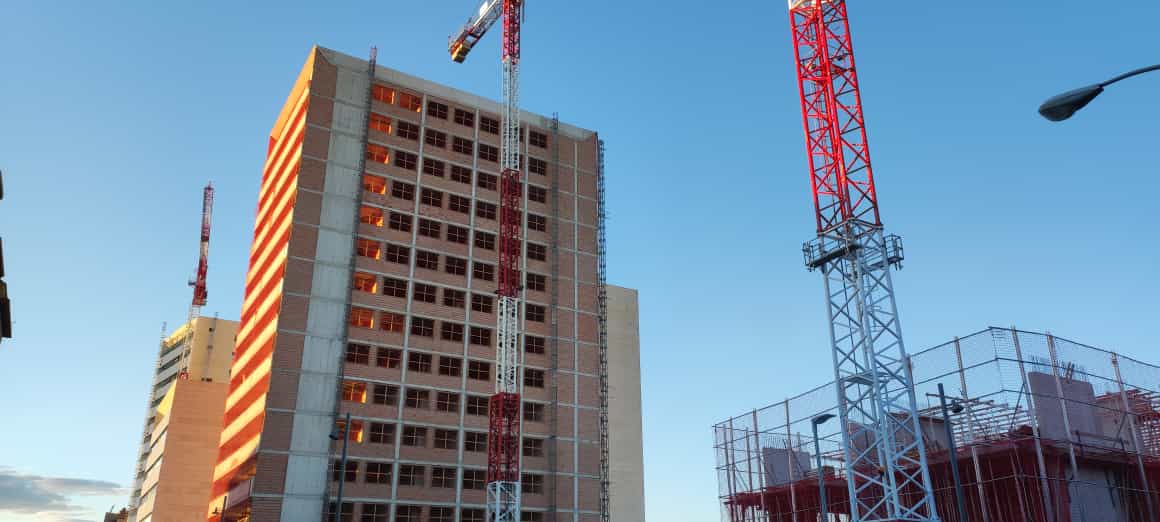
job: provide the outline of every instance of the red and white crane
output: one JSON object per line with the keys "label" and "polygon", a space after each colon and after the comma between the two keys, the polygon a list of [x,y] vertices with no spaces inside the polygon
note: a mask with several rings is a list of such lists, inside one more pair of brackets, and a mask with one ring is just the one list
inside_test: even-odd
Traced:
{"label": "red and white crane", "polygon": [[179,378],[188,380],[188,357],[193,347],[194,322],[200,314],[200,310],[206,303],[208,293],[206,283],[208,267],[208,255],[211,226],[214,191],[211,183],[207,183],[203,190],[203,201],[202,218],[200,234],[200,255],[194,279],[190,280],[189,284],[193,289],[193,295],[187,318],[186,327],[188,328],[185,343],[181,357]]}
{"label": "red and white crane", "polygon": [[478,12],[449,42],[449,51],[454,62],[462,62],[473,47],[498,20],[502,19],[502,86],[500,208],[497,335],[495,392],[489,403],[488,466],[487,475],[487,509],[489,522],[519,522],[521,501],[520,444],[521,399],[520,394],[520,319],[522,280],[521,268],[523,215],[522,210],[522,187],[519,158],[520,130],[518,100],[520,48],[520,26],[522,19],[523,0],[485,0]]}
{"label": "red and white crane", "polygon": [[824,280],[849,499],[850,519],[855,522],[884,521],[937,521],[921,428],[891,280],[891,267],[900,267],[903,254],[900,237],[883,233],[869,155],[845,0],[789,0],[789,13],[806,138],[810,176],[816,212],[816,237],[802,246],[807,268],[821,271]]}

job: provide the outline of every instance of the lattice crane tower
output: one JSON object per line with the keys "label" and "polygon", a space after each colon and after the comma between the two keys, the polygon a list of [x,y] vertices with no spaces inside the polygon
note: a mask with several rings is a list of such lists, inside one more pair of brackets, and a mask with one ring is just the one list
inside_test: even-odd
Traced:
{"label": "lattice crane tower", "polygon": [[[179,364],[180,368],[179,379],[188,379],[189,356],[193,348],[193,339],[195,331],[194,322],[200,315],[201,308],[206,304],[208,294],[207,289],[208,253],[212,219],[212,212],[214,193],[212,183],[207,183],[203,190],[203,199],[202,220],[200,234],[200,247],[199,260],[194,279],[189,280],[189,284],[193,289],[193,295],[187,318],[186,326],[188,330]],[[209,366],[207,362],[203,372],[208,371]]]}
{"label": "lattice crane tower", "polygon": [[521,401],[520,396],[520,322],[522,275],[520,264],[522,253],[522,191],[519,156],[520,130],[518,101],[520,46],[520,26],[522,19],[523,0],[485,0],[478,12],[449,42],[449,51],[454,62],[462,62],[472,48],[498,19],[502,19],[502,102],[500,202],[498,301],[495,393],[489,403],[488,466],[487,477],[487,509],[489,522],[518,522],[520,518],[520,448]]}
{"label": "lattice crane tower", "polygon": [[823,273],[828,315],[852,521],[859,522],[882,521],[938,521],[914,395],[891,279],[891,267],[900,268],[903,254],[900,237],[883,233],[869,155],[845,0],[789,0],[789,11],[806,138],[811,185],[816,211],[817,237],[802,245],[807,268]]}

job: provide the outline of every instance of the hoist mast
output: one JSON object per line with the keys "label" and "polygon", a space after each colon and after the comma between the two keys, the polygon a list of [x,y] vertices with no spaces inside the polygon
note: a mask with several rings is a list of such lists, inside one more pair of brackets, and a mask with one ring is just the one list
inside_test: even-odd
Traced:
{"label": "hoist mast", "polygon": [[807,268],[822,272],[825,288],[852,522],[937,520],[914,393],[891,281],[891,267],[900,268],[903,256],[900,237],[883,233],[870,161],[845,0],[789,0],[789,10],[816,218],[817,236],[802,247]]}
{"label": "hoist mast", "polygon": [[487,506],[489,522],[518,522],[520,518],[521,383],[520,352],[520,321],[522,278],[521,270],[523,217],[521,208],[523,195],[519,157],[520,130],[518,100],[520,45],[523,0],[485,0],[478,12],[449,43],[449,51],[454,62],[462,62],[475,44],[497,20],[502,19],[502,89],[500,205],[500,228],[498,236],[499,267],[495,395],[490,398],[489,413]]}
{"label": "hoist mast", "polygon": [[[188,357],[193,347],[194,321],[200,314],[200,310],[206,303],[208,293],[206,283],[208,267],[208,254],[212,217],[214,190],[210,182],[203,190],[203,203],[201,229],[200,234],[199,259],[194,279],[189,280],[189,284],[193,289],[193,295],[187,318],[186,327],[188,328],[186,337],[183,341],[185,345],[181,356],[179,378],[188,380]],[[208,362],[205,370],[208,371]]]}

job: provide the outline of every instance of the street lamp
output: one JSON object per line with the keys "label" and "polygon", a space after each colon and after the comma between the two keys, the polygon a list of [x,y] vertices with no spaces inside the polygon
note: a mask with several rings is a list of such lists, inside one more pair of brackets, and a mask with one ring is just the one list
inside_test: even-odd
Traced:
{"label": "street lamp", "polygon": [[1051,121],[1061,121],[1067,119],[1090,102],[1102,92],[1104,87],[1130,77],[1156,70],[1160,70],[1160,63],[1128,72],[1101,83],[1090,85],[1059,94],[1048,99],[1039,107],[1038,112],[1045,118]]}
{"label": "street lamp", "polygon": [[[949,418],[947,402],[944,392],[944,388],[942,383],[938,383],[938,390],[942,415],[948,441],[949,451],[949,461],[955,490],[955,495],[959,519],[962,522],[967,522],[967,515],[964,496],[957,461],[957,453],[952,426]],[[957,414],[963,411],[963,406],[956,400],[950,410]]]}
{"label": "street lamp", "polygon": [[816,461],[819,486],[821,521],[826,522],[828,517],[827,508],[827,503],[824,478],[818,434],[818,426],[832,419],[836,415],[826,413],[815,416],[811,420]]}
{"label": "street lamp", "polygon": [[347,454],[351,416],[350,412],[346,412],[344,424],[341,429],[335,428],[328,437],[332,440],[338,440],[341,436],[342,442],[342,447],[340,465],[340,472],[338,484],[336,508],[334,518],[334,522],[341,522],[342,518],[342,508],[347,462]]}

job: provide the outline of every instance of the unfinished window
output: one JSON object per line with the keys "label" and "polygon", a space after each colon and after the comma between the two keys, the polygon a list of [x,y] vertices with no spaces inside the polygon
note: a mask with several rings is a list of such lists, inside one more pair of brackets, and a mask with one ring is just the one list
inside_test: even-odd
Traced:
{"label": "unfinished window", "polygon": [[468,490],[481,490],[485,489],[486,479],[485,470],[464,469],[463,472],[463,482],[462,480],[463,489]]}
{"label": "unfinished window", "polygon": [[451,256],[445,256],[445,272],[454,275],[459,275],[461,276],[466,274],[466,269],[467,261],[464,259]]}
{"label": "unfinished window", "polygon": [[465,300],[466,292],[447,288],[443,288],[443,305],[449,307],[460,309],[465,308]]}
{"label": "unfinished window", "polygon": [[499,151],[498,147],[485,144],[480,144],[478,157],[483,160],[491,162],[498,162],[499,156]]}
{"label": "unfinished window", "polygon": [[497,212],[497,208],[495,204],[482,201],[478,201],[477,204],[476,213],[477,217],[485,219],[494,220],[496,219]]}
{"label": "unfinished window", "polygon": [[403,332],[403,327],[405,323],[405,316],[402,314],[390,312],[382,312],[380,316],[381,324],[381,329],[385,331],[400,333]]}
{"label": "unfinished window", "polygon": [[450,392],[437,392],[436,403],[436,408],[438,411],[449,412],[458,412],[459,406],[459,394]]}
{"label": "unfinished window", "polygon": [[542,439],[529,438],[525,437],[522,441],[522,455],[526,457],[540,457],[544,456],[544,440]]}
{"label": "unfinished window", "polygon": [[[441,325],[441,339],[449,341],[459,342],[463,340],[464,332],[464,325],[460,324],[443,321]],[[458,375],[458,372],[454,375]]]}
{"label": "unfinished window", "polygon": [[389,296],[394,297],[407,298],[407,285],[406,281],[394,278],[386,277],[383,282],[383,294]]}
{"label": "unfinished window", "polygon": [[327,510],[327,520],[330,521],[336,520],[336,515],[338,522],[354,522],[354,503],[344,502],[342,504],[341,514],[340,515],[336,513],[337,507],[335,502],[329,502]]}
{"label": "unfinished window", "polygon": [[410,257],[410,248],[408,247],[387,243],[385,259],[390,262],[401,264],[408,264]]}
{"label": "unfinished window", "polygon": [[352,326],[367,328],[373,328],[374,318],[374,311],[366,308],[352,306],[350,310],[349,323]]}
{"label": "unfinished window", "polygon": [[541,203],[547,203],[547,190],[544,188],[532,185],[528,185],[528,199],[531,201]]}
{"label": "unfinished window", "polygon": [[393,385],[379,384],[375,384],[373,388],[372,400],[374,404],[386,405],[393,406],[397,405],[398,399],[398,387]]}
{"label": "unfinished window", "polygon": [[419,218],[419,227],[418,232],[420,236],[423,236],[438,239],[441,237],[441,223],[423,218]]}
{"label": "unfinished window", "polygon": [[391,195],[395,198],[411,201],[414,199],[414,193],[415,189],[414,185],[398,181],[392,181],[392,190]]}
{"label": "unfinished window", "polygon": [[[454,522],[454,508],[450,507],[431,506],[429,509],[429,513],[428,522]],[[454,483],[452,483],[450,487],[454,487]]]}
{"label": "unfinished window", "polygon": [[470,127],[474,127],[474,113],[456,108],[454,111],[454,122],[458,124]]}
{"label": "unfinished window", "polygon": [[359,219],[361,223],[372,225],[380,228],[383,224],[383,209],[366,206],[361,206],[359,214]]}
{"label": "unfinished window", "polygon": [[418,251],[416,257],[416,267],[431,270],[438,270],[439,266],[439,254],[434,252],[422,251]]}
{"label": "unfinished window", "polygon": [[394,444],[395,425],[382,423],[372,422],[370,425],[370,434],[369,439],[371,443],[380,444]]}
{"label": "unfinished window", "polygon": [[545,338],[531,335],[525,335],[524,339],[525,351],[531,354],[545,354],[546,343]]}
{"label": "unfinished window", "polygon": [[362,503],[362,512],[360,522],[388,522],[389,506],[388,504],[376,503]]}
{"label": "unfinished window", "polygon": [[474,345],[485,346],[491,346],[491,337],[492,331],[487,328],[471,326],[470,329],[470,343]]}
{"label": "unfinished window", "polygon": [[357,461],[348,460],[345,464],[345,471],[344,471],[341,460],[336,460],[332,462],[331,470],[332,472],[332,481],[338,481],[353,482],[357,480],[357,473],[359,465]]}
{"label": "unfinished window", "polygon": [[442,207],[443,193],[437,190],[427,188],[423,188],[421,192],[421,202],[426,205],[437,207]]}
{"label": "unfinished window", "polygon": [[544,275],[531,273],[527,273],[526,278],[526,286],[528,290],[541,292],[546,291],[546,278]]}
{"label": "unfinished window", "polygon": [[[432,129],[425,129],[425,144],[442,149],[445,149],[447,144],[447,134],[443,132]],[[442,177],[441,173],[439,177]]]}
{"label": "unfinished window", "polygon": [[[411,324],[411,334],[414,335],[424,337],[433,337],[434,325],[434,320],[427,318],[413,317]],[[415,370],[420,371],[430,372],[430,356],[425,354],[415,354],[425,356],[427,361],[426,370]]]}
{"label": "unfinished window", "polygon": [[399,368],[401,364],[402,353],[401,350],[392,348],[379,348],[376,353],[376,366],[386,368]]}
{"label": "unfinished window", "polygon": [[366,383],[357,381],[345,381],[344,379],[342,390],[342,399],[345,401],[362,403],[366,403]]}
{"label": "unfinished window", "polygon": [[526,368],[524,370],[524,385],[528,387],[540,388],[544,388],[544,371]]}
{"label": "unfinished window", "polygon": [[498,187],[498,178],[494,175],[480,172],[477,177],[477,185],[485,190],[496,191]]}
{"label": "unfinished window", "polygon": [[400,92],[397,98],[398,102],[398,106],[404,109],[416,112],[420,112],[422,105],[421,96],[404,92]]}
{"label": "unfinished window", "polygon": [[346,348],[345,359],[347,363],[368,365],[370,361],[370,346],[353,343],[349,343]]}
{"label": "unfinished window", "polygon": [[370,129],[388,134],[391,134],[393,129],[391,119],[385,116],[375,113],[371,113],[369,124]]}
{"label": "unfinished window", "polygon": [[542,133],[532,130],[534,131],[529,131],[529,143],[530,145],[542,148],[546,148],[548,143],[548,138],[547,134]]}
{"label": "unfinished window", "polygon": [[428,116],[444,120],[448,119],[449,107],[445,104],[434,101],[428,101],[427,106],[427,110]]}
{"label": "unfinished window", "polygon": [[392,104],[395,102],[396,94],[395,90],[385,86],[377,84],[373,86],[372,95],[373,99],[388,104]]}
{"label": "unfinished window", "polygon": [[395,522],[421,522],[421,514],[422,510],[421,506],[405,505],[397,505],[396,512]]}
{"label": "unfinished window", "polygon": [[394,212],[390,212],[388,225],[390,229],[406,232],[411,232],[412,219],[410,215]]}
{"label": "unfinished window", "polygon": [[396,155],[394,161],[394,165],[397,167],[412,171],[416,170],[418,159],[417,155],[409,152],[401,151],[396,151]]}
{"label": "unfinished window", "polygon": [[488,250],[495,250],[496,235],[494,234],[477,230],[475,233],[475,240],[474,242],[476,247]]}
{"label": "unfinished window", "polygon": [[448,224],[446,239],[451,242],[461,244],[467,244],[468,228]]}
{"label": "unfinished window", "polygon": [[442,178],[445,172],[445,163],[439,160],[428,158],[424,158],[423,163],[423,172],[424,174]]}
{"label": "unfinished window", "polygon": [[367,239],[359,238],[357,241],[356,251],[357,249],[357,255],[374,259],[380,259],[381,253],[381,246],[378,242]]}
{"label": "unfinished window", "polygon": [[461,522],[485,522],[485,511],[481,509],[471,509],[465,508],[461,510]]}
{"label": "unfinished window", "polygon": [[470,140],[456,136],[452,136],[452,150],[455,152],[467,155],[471,155],[473,152],[473,142]]}
{"label": "unfinished window", "polygon": [[449,200],[449,210],[466,214],[470,214],[471,202],[470,198],[451,194]]}
{"label": "unfinished window", "polygon": [[422,447],[426,446],[427,429],[424,427],[408,426],[404,426],[403,431],[403,445],[410,446],[415,446]]}
{"label": "unfinished window", "polygon": [[545,320],[546,311],[544,306],[528,303],[525,308],[526,317],[527,321],[544,322]]}
{"label": "unfinished window", "polygon": [[415,409],[430,409],[430,392],[427,390],[420,390],[408,388],[406,391],[405,407]]}
{"label": "unfinished window", "polygon": [[468,415],[485,416],[489,415],[489,399],[485,396],[481,396],[467,395],[466,411]]}
{"label": "unfinished window", "polygon": [[477,279],[488,281],[494,281],[494,266],[492,265],[479,262],[474,262],[473,267],[473,276]]}
{"label": "unfinished window", "polygon": [[535,214],[529,213],[528,212],[527,217],[528,228],[537,231],[545,232],[547,228],[546,223],[546,217]]}
{"label": "unfinished window", "polygon": [[[522,511],[521,513],[520,522],[544,522],[545,518],[543,517],[545,516],[544,512],[536,511]],[[542,490],[542,481],[540,487]]]}
{"label": "unfinished window", "polygon": [[543,422],[545,414],[545,405],[537,403],[524,402],[523,407],[523,420],[531,422]]}
{"label": "unfinished window", "polygon": [[485,116],[481,116],[480,121],[480,131],[499,135],[500,125],[500,121],[497,119]]}
{"label": "unfinished window", "polygon": [[[389,484],[391,481],[391,470],[392,464],[380,462],[366,462],[365,482],[375,484]],[[367,512],[366,505],[364,505],[364,516]],[[385,511],[382,516],[386,516]]]}
{"label": "unfinished window", "polygon": [[471,169],[453,164],[451,167],[450,180],[466,184],[471,184],[472,180]]}
{"label": "unfinished window", "polygon": [[[422,486],[424,483],[425,468],[419,465],[401,464],[399,474],[399,486]],[[404,437],[406,437],[406,428],[404,428]],[[415,522],[419,522],[416,517]]]}
{"label": "unfinished window", "polygon": [[353,289],[364,292],[375,293],[377,290],[377,280],[375,275],[357,272],[353,276]]}
{"label": "unfinished window", "polygon": [[491,314],[493,310],[493,299],[491,296],[472,293],[472,310],[474,311]]}
{"label": "unfinished window", "polygon": [[490,370],[491,366],[489,362],[482,361],[468,360],[468,379],[485,381],[490,380]]}
{"label": "unfinished window", "polygon": [[457,449],[458,445],[458,432],[454,430],[436,429],[434,433],[434,447],[438,449]]}
{"label": "unfinished window", "polygon": [[547,162],[536,158],[528,157],[528,169],[530,173],[541,175],[547,175]]}
{"label": "unfinished window", "polygon": [[[521,481],[522,493],[529,494],[543,494],[543,476],[538,474],[524,473]],[[524,516],[532,513],[530,512],[524,512]]]}
{"label": "unfinished window", "polygon": [[386,178],[379,176],[368,174],[364,174],[362,178],[363,188],[365,191],[377,194],[386,194],[387,181]]}
{"label": "unfinished window", "polygon": [[437,287],[433,285],[415,282],[414,285],[414,300],[422,302],[432,303],[436,303],[436,297]]}
{"label": "unfinished window", "polygon": [[[457,471],[455,467],[450,467],[432,466],[431,487],[436,488],[455,488]],[[436,430],[436,447],[438,447],[439,433],[445,430]]]}
{"label": "unfinished window", "polygon": [[338,433],[345,433],[349,440],[355,442],[362,442],[363,438],[363,422],[360,420],[352,420],[349,430],[345,425],[345,420],[340,420],[336,422],[336,429]]}
{"label": "unfinished window", "polygon": [[419,134],[419,126],[415,124],[404,121],[399,121],[396,130],[396,136],[406,139],[417,141]]}
{"label": "unfinished window", "polygon": [[532,260],[545,261],[546,259],[546,247],[543,245],[532,243],[526,243],[527,251],[527,257]]}
{"label": "unfinished window", "polygon": [[379,145],[371,144],[367,144],[365,157],[368,163],[369,162],[384,164],[390,164],[390,154],[387,148]]}

